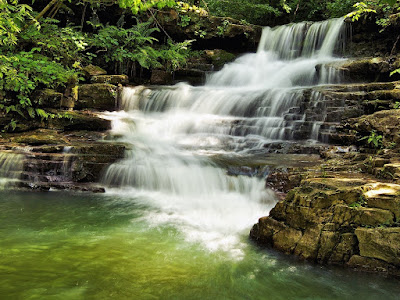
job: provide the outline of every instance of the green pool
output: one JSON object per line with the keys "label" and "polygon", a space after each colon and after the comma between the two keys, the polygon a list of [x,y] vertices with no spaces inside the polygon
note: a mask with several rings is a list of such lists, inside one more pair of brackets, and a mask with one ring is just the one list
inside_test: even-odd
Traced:
{"label": "green pool", "polygon": [[253,245],[248,239],[246,232],[238,234],[238,240],[231,243],[232,249],[215,246],[210,248],[209,240],[199,238],[194,229],[175,218],[153,222],[164,213],[160,208],[140,199],[147,197],[137,192],[111,193],[99,195],[60,192],[38,193],[9,192],[0,192],[0,299],[399,299],[400,287],[399,281],[378,276],[318,266],[299,261]]}

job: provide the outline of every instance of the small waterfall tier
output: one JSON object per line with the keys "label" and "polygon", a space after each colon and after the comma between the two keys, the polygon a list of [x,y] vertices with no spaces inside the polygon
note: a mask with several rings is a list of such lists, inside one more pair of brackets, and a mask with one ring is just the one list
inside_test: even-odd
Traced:
{"label": "small waterfall tier", "polygon": [[266,190],[262,179],[256,177],[238,176],[228,176],[226,170],[221,167],[221,160],[240,165],[241,160],[265,152],[269,145],[279,142],[290,143],[297,140],[322,140],[321,132],[326,129],[326,112],[330,109],[324,103],[324,96],[315,89],[318,85],[335,83],[340,80],[340,75],[324,66],[339,59],[333,56],[342,42],[344,23],[342,18],[314,24],[304,23],[264,29],[258,53],[244,55],[226,66],[220,71],[209,76],[205,85],[201,87],[194,87],[184,83],[168,87],[144,87],[124,88],[119,98],[121,111],[109,113],[108,118],[113,119],[113,135],[121,142],[131,145],[131,150],[127,151],[125,159],[110,166],[104,177],[104,183],[116,191],[146,198],[146,204],[155,208],[150,222],[172,222],[180,227],[189,239],[204,241],[209,248],[216,248],[232,244],[239,245],[237,233],[247,232],[260,215],[266,215],[276,201],[272,193]]}
{"label": "small waterfall tier", "polygon": [[21,154],[2,151],[0,154],[0,188],[7,188],[12,185],[20,179],[23,171],[25,159],[25,155]]}

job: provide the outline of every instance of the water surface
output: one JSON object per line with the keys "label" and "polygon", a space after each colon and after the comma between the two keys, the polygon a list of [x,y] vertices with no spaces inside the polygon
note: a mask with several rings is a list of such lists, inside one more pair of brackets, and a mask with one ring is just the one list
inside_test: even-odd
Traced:
{"label": "water surface", "polygon": [[192,239],[183,231],[180,223],[155,221],[151,218],[160,214],[160,209],[155,205],[145,205],[143,199],[133,193],[93,195],[55,192],[44,193],[0,192],[0,299],[398,299],[400,285],[398,281],[378,276],[312,265],[268,250],[258,248],[249,241],[246,232],[239,234],[240,243],[236,244],[236,253],[222,248],[210,249],[204,241]]}

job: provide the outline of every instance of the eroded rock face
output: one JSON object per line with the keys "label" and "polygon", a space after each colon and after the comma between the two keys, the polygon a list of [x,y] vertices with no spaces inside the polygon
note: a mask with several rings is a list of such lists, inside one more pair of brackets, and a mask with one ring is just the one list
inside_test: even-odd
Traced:
{"label": "eroded rock face", "polygon": [[237,20],[230,18],[224,18],[204,15],[189,12],[185,13],[189,21],[185,24],[181,23],[180,16],[173,10],[159,12],[157,16],[159,21],[167,32],[177,40],[195,40],[201,38],[199,42],[194,41],[195,48],[202,49],[210,49],[224,47],[224,50],[241,52],[245,52],[249,50],[255,50],[258,42],[261,36],[262,28],[261,26],[242,24]]}
{"label": "eroded rock face", "polygon": [[90,64],[82,69],[82,70],[87,78],[89,78],[92,76],[106,75],[107,73],[107,71],[106,71],[100,67]]}
{"label": "eroded rock face", "polygon": [[[339,168],[340,160],[334,159],[326,164],[323,169],[317,169],[301,174],[306,178],[301,181],[300,186],[291,190],[283,201],[278,202],[276,206],[271,211],[269,216],[261,218],[254,226],[250,234],[251,238],[258,242],[272,247],[288,254],[293,254],[316,263],[342,265],[369,271],[383,271],[392,274],[400,275],[400,262],[399,258],[400,244],[400,185],[392,183],[384,183],[371,176],[361,173],[360,164],[357,159],[350,160],[343,170]],[[377,162],[378,166],[386,165],[388,161]]]}
{"label": "eroded rock face", "polygon": [[79,86],[78,100],[75,106],[76,109],[84,109],[105,110],[112,111],[116,109],[117,94],[118,88],[114,85],[106,83],[98,83],[94,84],[86,84]]}
{"label": "eroded rock face", "polygon": [[25,157],[23,161],[23,171],[18,186],[23,188],[43,190],[47,190],[51,188],[97,192],[104,192],[104,188],[98,185],[106,166],[124,157],[125,145],[116,143],[103,142],[107,130],[111,128],[111,122],[91,113],[74,111],[70,112],[51,110],[55,115],[62,114],[63,118],[50,118],[37,125],[43,128],[19,133],[0,133],[0,151],[10,152]]}
{"label": "eroded rock face", "polygon": [[91,77],[91,82],[94,83],[105,83],[115,85],[120,85],[118,84],[124,85],[129,83],[129,79],[127,75],[97,75]]}

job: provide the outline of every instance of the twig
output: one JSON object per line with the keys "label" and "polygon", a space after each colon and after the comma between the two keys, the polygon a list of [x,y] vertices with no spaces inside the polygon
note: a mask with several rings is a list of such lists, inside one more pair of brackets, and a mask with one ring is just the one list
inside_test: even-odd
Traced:
{"label": "twig", "polygon": [[399,34],[398,36],[395,43],[394,44],[392,49],[390,55],[393,56],[396,50],[398,42],[399,42],[400,36]]}
{"label": "twig", "polygon": [[156,24],[164,33],[171,41],[174,41],[171,37],[165,30],[161,24],[159,22],[153,12],[151,8],[149,11],[156,23]]}

